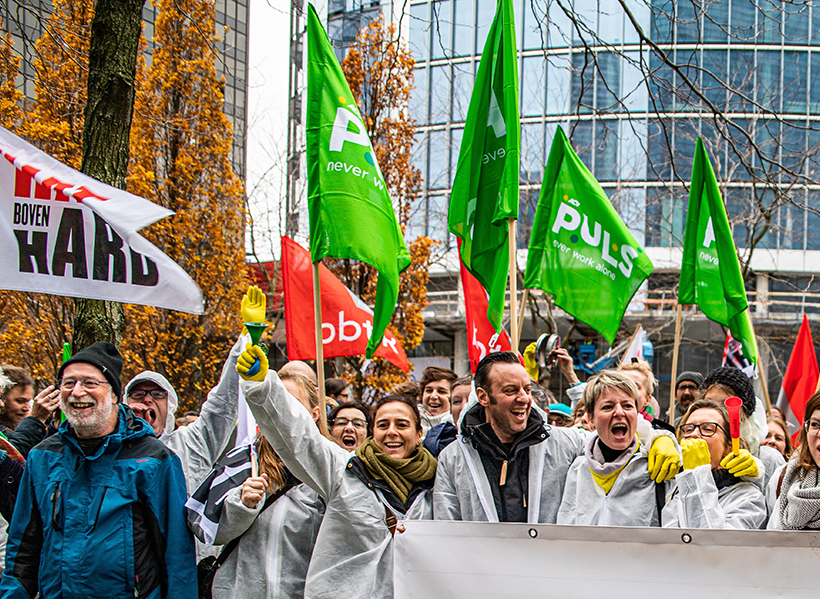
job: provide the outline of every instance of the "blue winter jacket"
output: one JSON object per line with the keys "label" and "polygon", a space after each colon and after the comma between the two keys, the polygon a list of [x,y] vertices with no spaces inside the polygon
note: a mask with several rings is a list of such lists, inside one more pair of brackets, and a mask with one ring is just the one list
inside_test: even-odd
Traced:
{"label": "blue winter jacket", "polygon": [[186,500],[186,486],[179,458],[156,439],[150,426],[120,403],[118,429],[107,437],[93,455],[85,456],[71,427],[65,421],[56,435],[48,438],[30,451],[18,494],[13,518],[9,528],[5,570],[0,585],[0,598],[34,598],[39,591],[41,599],[110,599],[143,597],[150,598],[196,599],[197,595],[196,565],[193,538],[186,525],[183,506]]}

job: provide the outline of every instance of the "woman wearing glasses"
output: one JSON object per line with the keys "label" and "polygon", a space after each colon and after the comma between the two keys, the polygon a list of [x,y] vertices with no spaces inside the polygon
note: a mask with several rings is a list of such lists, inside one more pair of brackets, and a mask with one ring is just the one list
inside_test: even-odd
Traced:
{"label": "woman wearing glasses", "polygon": [[[679,424],[677,433],[681,446],[684,469],[676,476],[670,498],[663,512],[663,527],[726,529],[755,529],[763,527],[766,521],[766,506],[761,488],[763,473],[762,465],[744,448],[738,456],[733,456],[728,415],[723,405],[705,398],[693,402]],[[746,446],[745,442],[741,437],[741,445]]]}
{"label": "woman wearing glasses", "polygon": [[820,530],[820,393],[815,393],[808,401],[804,412],[803,425],[798,438],[799,449],[796,455],[778,472],[773,475],[767,491],[767,500],[770,510],[770,517],[767,528],[778,530]]}
{"label": "woman wearing glasses", "polygon": [[332,439],[339,445],[349,451],[355,451],[372,433],[372,419],[368,407],[363,403],[356,401],[354,402],[342,403],[333,409],[328,416],[328,424]]}

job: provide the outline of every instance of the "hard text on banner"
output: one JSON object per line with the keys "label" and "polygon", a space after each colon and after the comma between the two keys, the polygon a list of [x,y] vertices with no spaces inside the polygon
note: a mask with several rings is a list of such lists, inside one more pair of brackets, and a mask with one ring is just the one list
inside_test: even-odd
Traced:
{"label": "hard text on banner", "polygon": [[308,13],[308,61],[307,94],[306,154],[308,177],[308,203],[310,222],[310,250],[313,263],[327,257],[360,260],[378,269],[378,276],[371,338],[367,345],[367,357],[371,358],[380,345],[386,328],[392,317],[399,293],[399,275],[410,265],[411,259],[395,214],[389,194],[363,121],[341,68],[314,8],[310,3]]}
{"label": "hard text on banner", "polygon": [[691,599],[695,597],[720,597],[744,599],[769,599],[773,597],[814,597],[818,594],[816,577],[820,531],[801,532],[574,526],[432,521],[406,521],[404,533],[395,535],[394,560],[394,599],[424,599],[441,596],[450,599],[559,597],[563,599],[600,599],[606,597],[654,597],[666,599]]}
{"label": "hard text on banner", "polygon": [[461,261],[489,294],[487,318],[497,332],[501,330],[509,268],[509,244],[516,241],[508,239],[508,219],[518,219],[519,193],[520,127],[518,108],[519,94],[513,4],[512,0],[499,0],[495,17],[491,25],[480,61],[468,110],[450,200],[448,219],[448,230],[462,241]]}
{"label": "hard text on banner", "polygon": [[805,313],[783,378],[781,391],[777,404],[786,419],[787,423],[796,425],[793,434],[794,439],[803,423],[803,418],[806,404],[809,398],[816,392],[820,378],[820,371],[807,315]]}
{"label": "hard text on banner", "polygon": [[502,328],[498,333],[486,318],[488,301],[487,293],[480,284],[461,263],[460,268],[461,278],[465,302],[465,313],[467,330],[468,354],[471,372],[474,373],[479,362],[490,353],[511,350],[511,341],[506,331]]}
{"label": "hard text on banner", "polygon": [[600,185],[573,150],[560,125],[554,137],[544,176],[531,235],[524,286],[530,288],[536,287],[553,295],[555,304],[601,333],[611,344],[615,339],[628,304],[640,286],[653,270],[652,263],[613,207]]}
{"label": "hard text on banner", "polygon": [[153,245],[137,233],[139,229],[168,216],[173,212],[127,192],[102,183],[63,164],[4,129],[0,128],[0,280],[0,288],[13,290],[141,304],[198,314],[203,314],[202,294],[196,284],[184,270]]}
{"label": "hard text on banner", "polygon": [[702,140],[698,138],[695,149],[684,239],[678,298],[678,304],[697,304],[708,319],[730,328],[733,337],[743,345],[743,356],[756,365],[758,361],[757,343],[751,325],[746,292],[742,274],[725,207],[711,163],[706,153]]}
{"label": "hard text on banner", "polygon": [[[372,331],[373,311],[359,298],[346,288],[340,280],[324,265],[320,264],[321,303],[324,358],[364,355]],[[282,254],[281,272],[283,281],[287,351],[289,360],[316,359],[315,330],[315,320],[312,307],[312,267],[309,253],[289,237],[283,236],[281,240]],[[382,358],[405,371],[409,371],[410,367],[406,354],[399,342],[390,330],[387,330],[374,356]]]}

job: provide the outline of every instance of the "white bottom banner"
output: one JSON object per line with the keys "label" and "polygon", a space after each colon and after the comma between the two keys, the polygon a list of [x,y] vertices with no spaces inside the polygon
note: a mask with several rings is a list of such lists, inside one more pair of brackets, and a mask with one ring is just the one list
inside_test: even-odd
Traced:
{"label": "white bottom banner", "polygon": [[820,590],[820,532],[739,531],[600,527],[424,521],[408,521],[405,532],[395,534],[394,575],[395,599],[454,599],[554,597],[564,599],[628,597],[632,599],[647,598],[739,597],[744,599],[782,597],[818,597]]}

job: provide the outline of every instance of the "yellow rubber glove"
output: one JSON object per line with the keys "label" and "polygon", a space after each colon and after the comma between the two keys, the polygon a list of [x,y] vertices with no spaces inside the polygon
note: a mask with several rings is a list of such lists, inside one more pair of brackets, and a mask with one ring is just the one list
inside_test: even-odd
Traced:
{"label": "yellow rubber glove", "polygon": [[754,478],[759,475],[759,470],[757,462],[748,450],[742,449],[737,456],[731,453],[723,458],[719,465],[736,477],[749,477]]}
{"label": "yellow rubber glove", "polygon": [[655,439],[650,449],[648,457],[648,469],[650,476],[654,481],[659,483],[672,478],[680,471],[681,464],[681,460],[675,443],[671,437],[663,435]]}
{"label": "yellow rubber glove", "polygon": [[[266,309],[266,296],[256,285],[249,287],[241,302],[241,314],[242,322],[264,322]],[[247,328],[243,326],[242,335],[247,334]]]}
{"label": "yellow rubber glove", "polygon": [[539,369],[535,355],[536,342],[531,342],[525,349],[523,356],[525,369],[530,378],[538,382]]}
{"label": "yellow rubber glove", "polygon": [[269,367],[268,359],[259,346],[247,344],[245,349],[240,355],[237,361],[236,370],[243,380],[259,381],[263,381],[268,373]]}
{"label": "yellow rubber glove", "polygon": [[683,439],[680,444],[683,458],[683,470],[691,470],[700,466],[711,464],[711,457],[708,445],[703,439],[694,438],[690,439]]}

